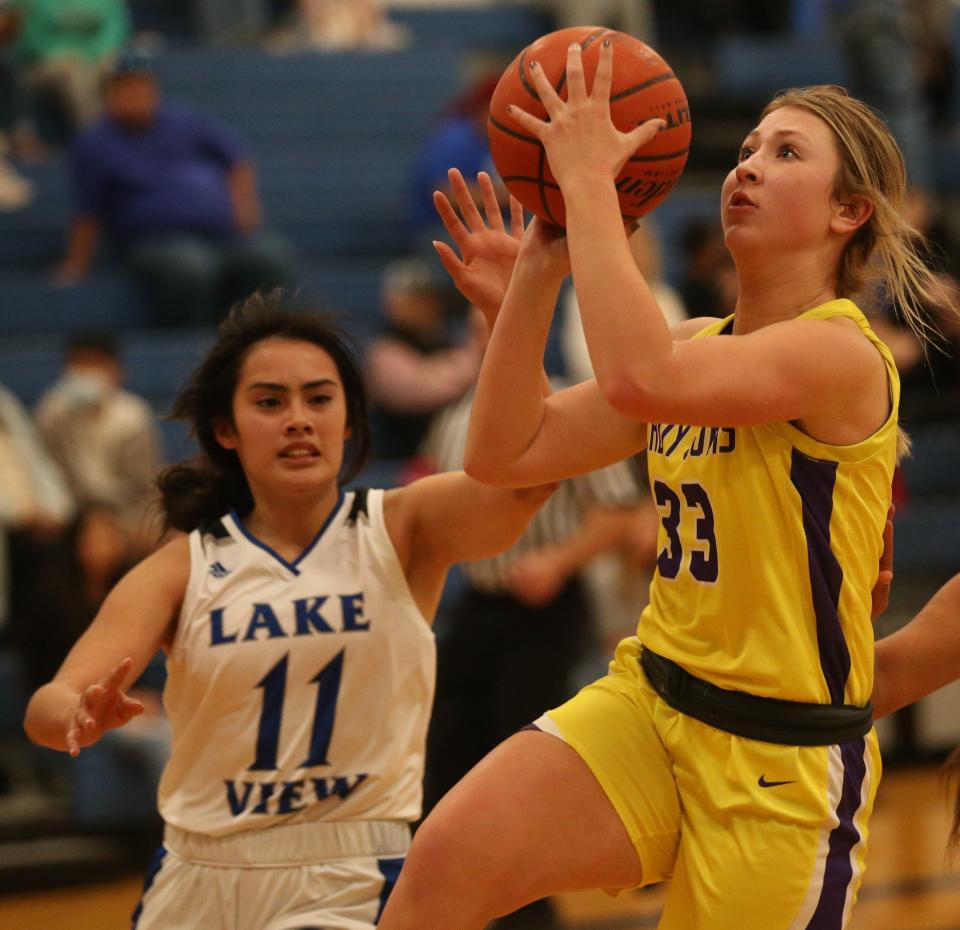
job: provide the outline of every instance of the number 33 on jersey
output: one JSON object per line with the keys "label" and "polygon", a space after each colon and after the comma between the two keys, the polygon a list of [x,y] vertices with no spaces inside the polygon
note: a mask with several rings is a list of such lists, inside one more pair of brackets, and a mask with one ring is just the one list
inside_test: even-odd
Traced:
{"label": "number 33 on jersey", "polygon": [[[875,581],[896,455],[898,380],[892,358],[851,302],[839,300],[807,312],[808,317],[848,316],[857,320],[888,366],[892,408],[887,422],[871,436],[852,445],[838,446],[818,441],[792,423],[778,422],[730,427],[653,423],[649,425],[647,459],[650,485],[660,518],[657,569],[637,634],[644,645],[718,687],[799,701],[864,705],[870,696],[873,672],[870,592]],[[711,323],[695,338],[717,336],[729,330],[732,318]],[[862,558],[873,547],[876,558]]]}

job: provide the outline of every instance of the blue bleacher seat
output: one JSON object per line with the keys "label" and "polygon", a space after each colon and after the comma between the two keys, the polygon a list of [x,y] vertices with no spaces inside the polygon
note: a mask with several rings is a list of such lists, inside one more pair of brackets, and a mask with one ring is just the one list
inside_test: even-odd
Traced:
{"label": "blue bleacher seat", "polygon": [[[719,190],[713,187],[707,190],[692,186],[688,187],[682,178],[677,187],[669,196],[650,216],[660,238],[662,250],[663,275],[666,281],[675,287],[679,285],[684,259],[682,241],[684,231],[691,220],[697,219],[720,223]],[[692,313],[696,308],[688,308]]]}
{"label": "blue bleacher seat", "polygon": [[960,571],[960,495],[951,498],[930,500],[915,498],[897,512],[894,523],[895,527],[894,567],[896,572],[925,575],[940,573],[945,576]]}
{"label": "blue bleacher seat", "polygon": [[149,322],[147,311],[139,296],[126,278],[116,274],[93,274],[79,284],[68,287],[55,286],[45,277],[21,275],[0,277],[0,290],[4,294],[0,306],[0,334],[6,336],[31,333],[52,333],[63,334],[80,330],[104,328],[122,330],[146,327]]}
{"label": "blue bleacher seat", "polygon": [[484,49],[509,51],[511,57],[539,36],[556,28],[548,10],[529,5],[497,3],[462,7],[418,9],[401,7],[391,11],[391,18],[412,28],[416,44],[474,50]]}
{"label": "blue bleacher seat", "polygon": [[847,67],[841,49],[826,37],[797,36],[775,37],[732,36],[720,39],[715,49],[713,61],[716,75],[715,92],[733,98],[765,100],[776,92],[790,87],[829,83],[844,85],[849,84]]}
{"label": "blue bleacher seat", "polygon": [[[169,409],[169,402],[213,340],[213,332],[205,330],[162,331],[139,330],[120,334],[120,349],[125,368],[127,388],[150,401],[162,413]],[[43,392],[58,377],[67,335],[61,331],[55,336],[38,334],[0,339],[0,383],[10,389],[26,404],[32,406]]]}
{"label": "blue bleacher seat", "polygon": [[960,497],[960,426],[953,424],[934,424],[908,428],[912,446],[911,455],[904,460],[902,468],[908,492],[912,496],[950,495]]}

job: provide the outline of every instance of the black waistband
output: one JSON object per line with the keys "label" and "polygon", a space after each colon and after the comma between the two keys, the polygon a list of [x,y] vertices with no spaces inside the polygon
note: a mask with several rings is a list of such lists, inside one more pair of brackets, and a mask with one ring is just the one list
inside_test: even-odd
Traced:
{"label": "black waistband", "polygon": [[670,660],[644,648],[641,657],[643,669],[652,687],[673,708],[711,726],[742,737],[778,744],[805,746],[840,744],[862,738],[872,728],[872,706],[835,705],[798,702],[769,698],[719,688],[692,675]]}

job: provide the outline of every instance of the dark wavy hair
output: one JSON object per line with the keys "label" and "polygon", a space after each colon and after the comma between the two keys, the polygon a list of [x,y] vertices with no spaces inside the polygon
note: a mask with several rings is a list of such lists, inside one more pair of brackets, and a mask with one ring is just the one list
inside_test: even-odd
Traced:
{"label": "dark wavy hair", "polygon": [[218,338],[180,392],[168,417],[188,421],[201,450],[195,457],[164,469],[157,478],[166,528],[187,532],[234,509],[242,516],[253,508],[253,497],[236,453],[221,446],[214,435],[216,424],[233,420],[233,397],[243,364],[252,347],[267,339],[276,338],[312,343],[328,353],[335,364],[344,389],[350,433],[338,481],[341,485],[353,479],[364,466],[370,451],[371,441],[366,392],[355,349],[346,333],[328,316],[278,290],[267,293],[257,293],[234,306],[218,329]]}

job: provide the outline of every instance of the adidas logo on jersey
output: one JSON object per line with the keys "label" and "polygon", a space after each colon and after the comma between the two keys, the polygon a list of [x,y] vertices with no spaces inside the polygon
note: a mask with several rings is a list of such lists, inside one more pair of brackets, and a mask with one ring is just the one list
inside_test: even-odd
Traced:
{"label": "adidas logo on jersey", "polygon": [[218,560],[209,566],[209,574],[215,578],[222,578],[228,575],[231,570],[226,568]]}

